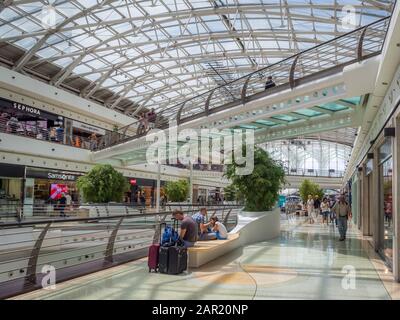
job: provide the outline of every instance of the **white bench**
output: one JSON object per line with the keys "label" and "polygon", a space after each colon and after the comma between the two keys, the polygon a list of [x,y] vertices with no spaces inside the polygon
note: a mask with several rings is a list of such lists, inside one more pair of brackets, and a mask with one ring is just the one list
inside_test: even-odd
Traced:
{"label": "white bench", "polygon": [[238,224],[228,235],[228,240],[221,240],[199,241],[195,243],[194,247],[188,248],[188,266],[196,268],[224,255],[225,254],[237,248],[253,243],[269,240],[278,237],[280,234],[280,207],[268,212],[262,213],[241,212],[238,216]]}

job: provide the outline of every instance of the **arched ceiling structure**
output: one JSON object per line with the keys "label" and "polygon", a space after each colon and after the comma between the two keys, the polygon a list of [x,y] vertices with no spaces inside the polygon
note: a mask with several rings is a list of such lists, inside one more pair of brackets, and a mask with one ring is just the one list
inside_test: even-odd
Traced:
{"label": "arched ceiling structure", "polygon": [[89,99],[93,99],[108,107],[132,116],[145,108],[154,108],[158,111],[285,58],[350,31],[354,28],[368,24],[391,14],[393,0],[225,0],[210,1],[198,0],[155,0],[149,1],[117,0],[44,0],[40,1],[18,0],[0,0],[0,62],[13,70],[40,78],[55,86],[64,88]]}

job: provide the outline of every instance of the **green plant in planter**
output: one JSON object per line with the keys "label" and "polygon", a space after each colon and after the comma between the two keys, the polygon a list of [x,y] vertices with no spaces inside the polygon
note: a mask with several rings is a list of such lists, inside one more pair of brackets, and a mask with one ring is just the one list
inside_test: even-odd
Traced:
{"label": "green plant in planter", "polygon": [[224,188],[224,196],[225,200],[229,201],[233,201],[237,200],[237,190],[234,185],[230,185]]}
{"label": "green plant in planter", "polygon": [[244,198],[245,204],[244,210],[249,211],[267,211],[273,208],[279,197],[279,192],[285,182],[285,175],[283,167],[280,163],[272,159],[268,153],[259,147],[254,147],[254,169],[252,173],[248,175],[236,175],[236,168],[245,166],[234,163],[227,165],[227,168],[225,176],[232,181],[232,185],[238,190],[238,194]]}
{"label": "green plant in planter", "polygon": [[316,194],[317,195],[318,195],[321,200],[323,199],[324,193],[322,189],[319,185],[305,178],[299,188],[299,189],[300,196],[305,203],[308,199],[308,195],[312,195],[314,198]]}
{"label": "green plant in planter", "polygon": [[100,203],[105,203],[113,201],[116,202],[121,202],[124,192],[129,191],[129,184],[126,178],[121,173],[117,171],[110,165],[102,165],[97,165],[85,175],[77,179],[77,187],[83,194],[85,200],[89,202]]}
{"label": "green plant in planter", "polygon": [[175,181],[167,182],[167,183],[165,187],[165,192],[169,201],[174,202],[181,202],[186,201],[187,198],[189,194],[189,184],[187,180],[177,180],[179,181]]}

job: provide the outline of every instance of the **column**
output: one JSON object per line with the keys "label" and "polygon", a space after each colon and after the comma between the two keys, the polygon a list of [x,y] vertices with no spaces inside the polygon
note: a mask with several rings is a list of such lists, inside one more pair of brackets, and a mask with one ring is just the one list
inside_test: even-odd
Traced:
{"label": "column", "polygon": [[23,209],[23,213],[25,217],[28,217],[33,216],[34,194],[34,185],[35,179],[33,178],[26,178],[25,181],[24,190]]}
{"label": "column", "polygon": [[400,283],[400,256],[399,252],[400,248],[400,194],[399,195],[400,189],[400,119],[397,118],[395,121],[395,136],[393,139],[394,141],[392,145],[393,149],[393,180],[392,184],[393,188],[393,203],[392,212],[393,234],[393,274],[396,281]]}
{"label": "column", "polygon": [[359,171],[357,172],[359,181],[358,186],[358,200],[357,198],[358,204],[358,224],[357,222],[358,229],[362,231],[363,225],[362,227],[363,217],[363,200],[364,180],[364,173],[363,171]]}
{"label": "column", "polygon": [[157,178],[156,195],[156,211],[159,212],[160,208],[160,191],[161,185],[160,187],[161,173],[161,165],[159,162],[157,165],[158,167],[157,174]]}
{"label": "column", "polygon": [[190,203],[193,204],[193,165],[191,161],[189,162],[190,172],[190,187],[189,185],[190,191]]}
{"label": "column", "polygon": [[373,154],[374,154],[373,161],[372,184],[372,191],[370,195],[369,195],[371,203],[370,210],[371,208],[370,216],[372,219],[372,224],[373,242],[375,251],[378,251],[381,246],[380,213],[379,181],[380,177],[379,170],[379,151],[378,153],[379,148],[375,147]]}

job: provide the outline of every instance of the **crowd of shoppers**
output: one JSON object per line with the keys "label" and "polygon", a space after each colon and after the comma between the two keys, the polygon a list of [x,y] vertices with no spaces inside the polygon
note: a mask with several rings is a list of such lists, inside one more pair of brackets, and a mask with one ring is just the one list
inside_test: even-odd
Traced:
{"label": "crowd of shoppers", "polygon": [[340,237],[339,240],[342,241],[346,239],[346,235],[347,229],[348,219],[351,218],[351,213],[350,206],[345,200],[345,195],[340,195],[337,201],[335,201],[326,197],[321,202],[318,195],[313,196],[309,194],[307,201],[305,204],[305,209],[307,213],[309,223],[313,224],[317,222],[319,217],[321,216],[323,225],[335,224],[338,228]]}

